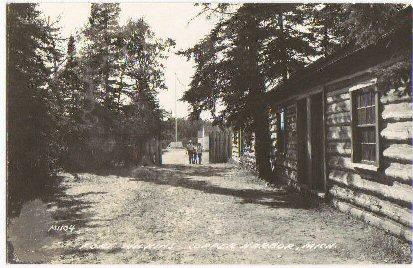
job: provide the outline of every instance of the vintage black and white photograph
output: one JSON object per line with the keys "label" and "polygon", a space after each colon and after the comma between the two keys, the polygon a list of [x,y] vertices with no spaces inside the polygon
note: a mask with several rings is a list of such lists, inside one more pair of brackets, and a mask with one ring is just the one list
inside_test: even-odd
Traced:
{"label": "vintage black and white photograph", "polygon": [[5,261],[9,267],[18,264],[193,264],[283,265],[342,264],[357,266],[368,264],[412,264],[412,159],[412,8],[409,2],[368,3],[232,2],[67,2],[6,2],[4,9],[5,111],[5,177],[4,183]]}

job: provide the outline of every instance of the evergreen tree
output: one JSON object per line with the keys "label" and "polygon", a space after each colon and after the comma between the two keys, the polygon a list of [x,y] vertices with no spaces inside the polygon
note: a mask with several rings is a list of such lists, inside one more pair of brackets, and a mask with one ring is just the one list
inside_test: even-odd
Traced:
{"label": "evergreen tree", "polygon": [[262,66],[266,81],[273,84],[278,83],[289,78],[294,73],[301,69],[310,62],[313,58],[319,54],[316,50],[316,39],[314,33],[306,29],[310,23],[306,5],[295,4],[283,4],[269,4],[264,6],[260,6],[260,9],[264,9],[257,15],[261,19],[265,26],[261,29],[262,35],[263,47]]}
{"label": "evergreen tree", "polygon": [[311,4],[303,5],[309,17],[309,22],[308,26],[310,31],[312,31],[316,39],[316,42],[319,53],[323,56],[327,56],[332,54],[345,44],[346,40],[345,38],[348,34],[348,29],[338,26],[343,25],[349,13],[344,9],[342,4],[333,3],[331,4],[323,4],[309,5]]}
{"label": "evergreen tree", "polygon": [[342,7],[346,15],[346,20],[339,24],[338,27],[348,29],[347,38],[349,41],[354,43],[358,46],[362,46],[376,42],[380,38],[384,35],[396,29],[406,21],[400,19],[400,12],[407,6],[402,4],[343,4]]}
{"label": "evergreen tree", "polygon": [[[101,4],[93,3],[91,6],[91,12],[87,24],[82,33],[83,45],[80,51],[79,63],[81,66],[81,78],[85,84],[85,100],[82,117],[84,121],[82,125],[84,140],[83,152],[80,157],[80,162],[90,162],[90,168],[96,168],[110,165],[110,157],[113,140],[114,132],[118,120],[119,112],[118,106],[116,102],[119,88],[118,82],[120,75],[120,62],[121,52],[118,45],[120,32],[119,19],[120,8],[118,3],[107,3]],[[75,165],[81,165],[81,163],[77,163]]]}
{"label": "evergreen tree", "polygon": [[[350,42],[354,43],[356,47],[362,47],[376,42],[386,34],[391,34],[396,30],[403,28],[407,29],[411,35],[412,23],[411,17],[412,13],[411,6],[404,4],[343,4],[343,9],[346,10],[348,15],[343,23],[339,27],[345,28],[349,29],[348,38]],[[375,69],[374,71],[379,80],[379,87],[385,91],[391,88],[403,87],[403,94],[411,94],[411,36],[410,34],[408,49],[401,49],[392,56],[394,62]]]}
{"label": "evergreen tree", "polygon": [[59,167],[70,169],[106,167],[133,159],[133,154],[128,155],[129,159],[114,157],[115,152],[123,153],[126,146],[133,147],[155,137],[159,137],[163,126],[164,111],[159,107],[157,96],[159,90],[165,89],[162,61],[166,58],[166,52],[175,44],[171,39],[164,40],[157,38],[146,23],[142,20],[128,22],[124,27],[119,26],[118,19],[120,9],[118,4],[92,4],[91,13],[88,24],[83,32],[82,49],[77,54],[74,36],[69,37],[65,58],[60,49],[63,40],[55,23],[42,18],[35,4],[9,4],[7,8],[7,71],[8,185],[8,200],[16,201],[43,189],[50,175]]}
{"label": "evergreen tree", "polygon": [[82,137],[86,134],[85,130],[88,128],[87,113],[87,105],[86,86],[81,75],[81,68],[76,50],[75,40],[73,36],[70,36],[68,41],[66,57],[64,66],[58,73],[57,78],[59,106],[59,110],[57,114],[59,118],[58,125],[60,148],[61,146],[61,163],[64,167],[68,167],[74,164],[73,159],[72,152],[76,150],[80,150],[86,146],[83,144]]}
{"label": "evergreen tree", "polygon": [[51,146],[54,142],[55,122],[52,116],[52,110],[55,105],[50,80],[54,65],[50,65],[51,59],[57,59],[59,53],[55,48],[54,29],[44,20],[40,16],[35,4],[8,4],[7,9],[7,120],[8,182],[8,214],[13,203],[34,193],[42,188],[47,181],[48,177],[52,170],[53,160],[51,156],[53,151]]}
{"label": "evergreen tree", "polygon": [[94,159],[105,158],[98,165],[108,166],[112,163],[110,152],[112,146],[95,146],[96,144],[109,143],[118,146],[124,146],[128,143],[142,142],[152,137],[160,135],[163,113],[159,106],[157,98],[158,91],[166,88],[164,81],[164,67],[161,62],[167,57],[165,53],[174,43],[170,40],[164,40],[157,38],[146,23],[141,19],[134,21],[128,21],[126,25],[119,26],[119,4],[92,4],[89,21],[84,31],[85,44],[80,53],[83,77],[87,90],[85,113],[86,124],[85,131],[88,142],[85,147],[89,148],[91,163]]}
{"label": "evergreen tree", "polygon": [[77,118],[75,118],[80,112],[82,108],[82,103],[84,96],[84,87],[83,82],[79,74],[80,70],[79,62],[76,53],[76,47],[74,37],[70,36],[68,41],[67,50],[66,61],[65,65],[63,69],[59,75],[61,90],[63,94],[65,102],[65,108],[64,112],[73,120]]}
{"label": "evergreen tree", "polygon": [[162,117],[162,113],[157,99],[157,95],[160,90],[166,89],[164,81],[164,66],[162,62],[166,57],[166,53],[170,48],[174,46],[174,42],[170,39],[164,40],[157,38],[146,23],[141,19],[134,21],[130,20],[122,29],[122,38],[124,63],[123,64],[124,68],[121,88],[123,89],[124,95],[130,98],[133,103],[151,111],[151,115],[153,119],[148,121],[148,128],[159,135],[160,127],[160,121]]}
{"label": "evergreen tree", "polygon": [[361,47],[375,42],[384,35],[396,29],[407,21],[400,21],[400,12],[407,7],[402,4],[320,4],[316,5],[306,5],[304,6],[311,19],[311,29],[318,37],[318,46],[322,48],[323,54],[328,55],[334,53],[338,48],[346,46]]}
{"label": "evergreen tree", "polygon": [[255,149],[257,161],[257,168],[261,177],[270,180],[270,144],[268,114],[268,110],[264,101],[265,93],[270,85],[285,80],[290,75],[304,66],[308,58],[317,52],[311,44],[314,39],[311,34],[299,29],[298,25],[305,23],[300,5],[284,4],[245,4],[235,7],[235,11],[231,10],[234,6],[220,4],[215,7],[205,4],[203,10],[210,10],[214,13],[221,14],[221,20],[206,38],[192,48],[182,53],[188,57],[193,57],[197,65],[196,72],[191,83],[191,87],[185,94],[183,99],[191,103],[195,114],[199,114],[199,110],[208,109],[214,111],[217,99],[223,103],[225,108],[219,116],[221,120],[236,128],[245,128],[255,133]]}
{"label": "evergreen tree", "polygon": [[88,24],[84,30],[85,44],[86,44],[82,53],[83,63],[88,72],[86,73],[88,82],[91,83],[91,89],[99,102],[103,103],[105,108],[112,112],[116,106],[115,102],[117,94],[117,84],[116,77],[119,77],[119,58],[121,55],[117,45],[119,36],[119,31],[120,27],[118,22],[119,18],[120,8],[118,3],[107,3],[101,4],[93,3],[91,6],[91,12]]}
{"label": "evergreen tree", "polygon": [[[331,55],[340,48],[355,49],[375,43],[386,34],[390,34],[396,30],[404,27],[411,28],[411,7],[404,4],[373,4],[321,4],[312,9],[312,29],[318,37],[318,46],[324,55]],[[411,49],[404,49],[393,55],[395,61],[387,66],[381,66],[374,71],[375,75],[379,78],[379,84],[385,88],[389,88],[389,84],[397,88],[401,86],[407,89],[406,92],[410,94],[411,81],[410,77],[411,71]]]}

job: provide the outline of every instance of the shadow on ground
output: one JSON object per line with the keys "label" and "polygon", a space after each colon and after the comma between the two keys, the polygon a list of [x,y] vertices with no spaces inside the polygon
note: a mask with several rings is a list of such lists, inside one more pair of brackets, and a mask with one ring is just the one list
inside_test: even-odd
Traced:
{"label": "shadow on ground", "polygon": [[124,177],[131,177],[131,180],[147,182],[159,185],[167,185],[200,191],[210,194],[216,194],[236,197],[242,199],[238,202],[245,204],[253,204],[264,205],[273,208],[282,208],[311,209],[317,207],[317,203],[314,199],[298,194],[295,191],[278,188],[274,188],[270,190],[240,189],[233,189],[219,186],[211,183],[208,179],[214,177],[220,177],[223,179],[232,179],[228,175],[229,171],[235,166],[223,165],[195,165],[167,164],[160,167],[156,166],[139,167],[130,169],[117,169],[94,172],[94,174],[105,176],[112,175]]}
{"label": "shadow on ground", "polygon": [[[221,187],[208,181],[208,177],[222,177],[235,167],[221,166],[199,166],[177,165],[163,165],[161,169],[143,170],[139,168],[132,170],[128,176],[133,178],[134,181],[142,181],[162,185],[167,185],[200,191],[210,194],[216,194],[236,197],[241,199],[240,203],[264,205],[273,208],[285,208],[308,209],[317,207],[316,202],[310,198],[298,194],[292,191],[278,188],[271,190],[236,189]],[[201,180],[201,178],[206,178],[206,180]]]}
{"label": "shadow on ground", "polygon": [[88,209],[95,205],[96,202],[82,200],[83,196],[98,194],[106,194],[106,192],[100,192],[92,191],[70,196],[66,193],[67,187],[62,183],[63,177],[59,176],[50,177],[49,183],[41,191],[37,191],[35,195],[29,197],[24,201],[19,209],[18,214],[12,219],[8,217],[7,261],[10,263],[30,264],[35,263],[46,263],[51,259],[59,255],[81,254],[78,249],[71,249],[67,250],[57,249],[48,249],[43,246],[52,244],[52,241],[59,241],[63,242],[73,240],[79,235],[75,232],[67,232],[53,229],[53,226],[57,227],[73,225],[77,229],[92,228],[101,227],[105,220],[93,220],[94,224],[90,224],[92,220],[91,215]]}

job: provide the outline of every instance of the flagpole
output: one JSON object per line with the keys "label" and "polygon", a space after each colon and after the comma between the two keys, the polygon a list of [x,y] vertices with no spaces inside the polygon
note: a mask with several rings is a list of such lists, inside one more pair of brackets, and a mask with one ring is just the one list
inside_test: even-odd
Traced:
{"label": "flagpole", "polygon": [[174,93],[175,99],[175,141],[178,142],[178,138],[177,121],[177,102],[176,93],[177,81],[177,77],[175,72],[175,95]]}

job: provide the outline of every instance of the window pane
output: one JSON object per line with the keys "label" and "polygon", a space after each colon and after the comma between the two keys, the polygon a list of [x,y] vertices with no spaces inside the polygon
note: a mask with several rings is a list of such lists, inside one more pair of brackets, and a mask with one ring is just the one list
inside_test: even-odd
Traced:
{"label": "window pane", "polygon": [[365,124],[366,122],[366,110],[363,108],[359,109],[358,110],[358,124],[361,125]]}
{"label": "window pane", "polygon": [[362,103],[362,107],[366,107],[367,105],[368,97],[367,99],[367,95],[365,92],[363,95],[362,93],[363,102]]}
{"label": "window pane", "polygon": [[366,108],[366,124],[370,124],[371,119],[370,116],[370,108]]}
{"label": "window pane", "polygon": [[375,153],[375,144],[368,145],[370,146],[370,153],[369,160],[371,161],[375,161],[376,156]]}
{"label": "window pane", "polygon": [[360,133],[361,143],[365,143],[367,142],[367,138],[366,131],[365,131],[362,129],[360,129]]}
{"label": "window pane", "polygon": [[362,149],[361,155],[362,159],[361,160],[372,162],[376,161],[375,160],[375,145],[373,144],[361,144],[361,151]]}
{"label": "window pane", "polygon": [[371,143],[376,143],[375,136],[375,128],[372,128],[368,130],[368,142]]}
{"label": "window pane", "polygon": [[369,154],[368,147],[369,149],[368,145],[364,144],[362,144],[362,160],[368,160],[368,156]]}
{"label": "window pane", "polygon": [[360,102],[358,106],[359,108],[364,106],[364,99],[363,94],[359,94],[359,96]]}
{"label": "window pane", "polygon": [[356,107],[359,108],[370,106],[374,105],[375,103],[374,99],[375,93],[373,92],[368,92],[364,93],[361,93],[357,94],[356,99]]}
{"label": "window pane", "polygon": [[361,144],[361,160],[367,160],[368,151],[367,150],[368,146],[365,144]]}
{"label": "window pane", "polygon": [[365,93],[366,103],[365,101],[366,106],[370,106],[371,104],[370,92],[366,92],[368,93]]}
{"label": "window pane", "polygon": [[375,105],[375,93],[373,92],[371,92],[369,93],[370,97],[370,105]]}
{"label": "window pane", "polygon": [[375,128],[373,127],[365,127],[363,128],[359,128],[361,143],[375,143]]}
{"label": "window pane", "polygon": [[367,109],[367,123],[370,124],[374,124],[375,122],[375,107],[373,106],[368,108]]}

